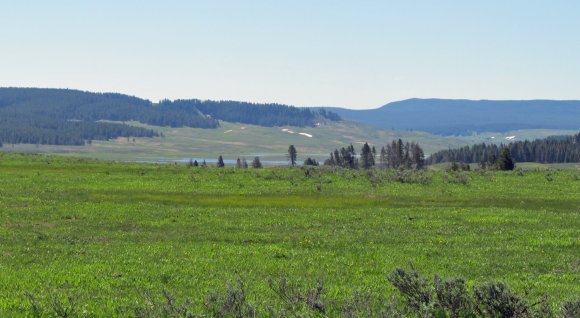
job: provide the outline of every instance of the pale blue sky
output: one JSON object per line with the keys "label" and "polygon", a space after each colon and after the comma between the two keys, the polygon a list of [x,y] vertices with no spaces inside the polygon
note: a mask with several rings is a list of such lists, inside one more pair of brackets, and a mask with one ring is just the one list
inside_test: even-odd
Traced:
{"label": "pale blue sky", "polygon": [[374,108],[391,101],[414,97],[489,99],[580,99],[580,1],[545,0],[417,1],[248,1],[208,1],[36,0],[0,1],[0,86],[57,87],[120,92],[151,99],[172,98],[228,99],[261,102],[275,102],[298,105],[323,105],[356,108]]}

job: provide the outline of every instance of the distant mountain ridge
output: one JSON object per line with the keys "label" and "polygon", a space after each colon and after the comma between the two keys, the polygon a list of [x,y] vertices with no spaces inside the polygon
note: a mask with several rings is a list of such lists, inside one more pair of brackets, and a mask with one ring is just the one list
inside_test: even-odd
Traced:
{"label": "distant mountain ridge", "polygon": [[563,101],[555,100],[509,100],[505,101],[497,100],[430,99],[408,99],[387,104],[377,109],[363,110],[355,110],[332,107],[324,108],[336,113],[344,119],[363,123],[386,129],[419,130],[441,135],[467,135],[484,132],[503,132],[521,129],[565,129],[576,130],[580,129],[580,100]]}

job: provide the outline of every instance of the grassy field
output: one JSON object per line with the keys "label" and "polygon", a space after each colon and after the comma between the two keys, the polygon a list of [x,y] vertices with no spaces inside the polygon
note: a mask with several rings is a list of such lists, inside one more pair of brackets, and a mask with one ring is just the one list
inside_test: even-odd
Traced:
{"label": "grassy field", "polygon": [[[94,141],[88,146],[57,146],[20,144],[12,145],[5,144],[1,152],[58,154],[79,157],[124,161],[168,162],[190,158],[201,158],[216,159],[220,155],[231,160],[241,156],[251,160],[256,154],[267,160],[284,160],[289,145],[294,144],[298,151],[298,158],[301,162],[309,156],[321,161],[327,158],[332,150],[351,144],[359,151],[365,141],[379,149],[384,145],[395,139],[401,138],[406,141],[420,143],[427,155],[436,151],[484,142],[508,142],[504,137],[517,136],[517,140],[544,138],[551,135],[561,135],[577,133],[576,131],[552,130],[523,130],[504,133],[488,133],[472,136],[440,136],[418,131],[406,131],[384,130],[352,122],[333,122],[310,128],[288,127],[266,127],[222,122],[219,129],[175,128],[148,126],[133,122],[134,125],[150,128],[162,133],[165,137],[155,138],[123,138],[107,141]],[[313,137],[304,136],[299,133],[306,133]],[[284,128],[294,133],[283,131]]]}
{"label": "grassy field", "polygon": [[195,308],[202,308],[206,294],[223,288],[229,280],[242,279],[246,284],[249,300],[261,307],[265,297],[273,297],[267,283],[269,277],[286,276],[299,284],[311,285],[323,278],[329,296],[340,301],[360,290],[382,295],[395,294],[385,277],[397,267],[412,265],[425,276],[464,277],[470,286],[491,279],[505,281],[518,292],[529,291],[532,298],[544,293],[552,296],[555,304],[580,295],[580,173],[575,171],[472,172],[462,177],[441,171],[427,171],[409,182],[398,182],[396,172],[375,172],[294,168],[251,169],[243,170],[103,162],[81,159],[32,155],[0,154],[0,317],[31,315],[31,305],[24,293],[31,293],[44,307],[71,296],[77,304],[79,313],[88,316],[124,316],[132,314],[134,307],[146,304],[145,294],[161,295],[162,290],[172,291],[178,300],[191,299]]}

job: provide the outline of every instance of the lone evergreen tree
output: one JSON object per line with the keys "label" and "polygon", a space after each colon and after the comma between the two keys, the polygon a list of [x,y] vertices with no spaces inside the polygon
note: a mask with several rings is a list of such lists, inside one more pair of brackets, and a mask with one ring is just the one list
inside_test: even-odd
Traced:
{"label": "lone evergreen tree", "polygon": [[506,148],[503,148],[498,159],[497,160],[496,164],[498,169],[501,170],[512,170],[515,168],[515,164],[512,158],[511,153],[509,148],[505,147]]}
{"label": "lone evergreen tree", "polygon": [[368,144],[369,143],[365,143],[362,148],[361,151],[361,165],[363,169],[370,169],[374,164],[374,156],[372,150]]}
{"label": "lone evergreen tree", "polygon": [[259,157],[256,156],[252,162],[252,168],[256,168],[257,169],[262,168],[262,165],[260,160]]}
{"label": "lone evergreen tree", "polygon": [[296,165],[297,154],[296,147],[295,149],[294,145],[290,145],[288,149],[288,159],[290,163],[292,166]]}
{"label": "lone evergreen tree", "polygon": [[388,166],[388,162],[387,157],[388,159],[387,150],[384,146],[381,148],[379,160],[381,170],[382,169],[386,169]]}
{"label": "lone evergreen tree", "polygon": [[330,158],[326,160],[325,160],[324,164],[327,165],[331,166],[335,166],[337,165],[335,159],[334,160],[334,155],[332,151],[330,154]]}
{"label": "lone evergreen tree", "polygon": [[235,167],[238,168],[242,168],[242,163],[240,158],[238,156]]}
{"label": "lone evergreen tree", "polygon": [[412,142],[410,146],[411,154],[411,158],[414,165],[414,168],[419,170],[424,168],[425,162],[425,158],[424,153],[422,149],[418,144],[413,143]]}
{"label": "lone evergreen tree", "polygon": [[221,154],[218,158],[217,164],[217,168],[218,167],[220,168],[225,167],[225,163],[224,163],[222,155]]}

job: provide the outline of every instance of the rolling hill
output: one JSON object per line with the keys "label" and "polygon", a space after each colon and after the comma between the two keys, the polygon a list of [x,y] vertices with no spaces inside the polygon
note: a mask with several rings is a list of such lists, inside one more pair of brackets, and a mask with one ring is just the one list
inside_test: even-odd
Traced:
{"label": "rolling hill", "polygon": [[126,122],[126,124],[156,131],[161,136],[152,138],[142,137],[132,138],[120,137],[108,140],[97,140],[82,146],[61,145],[5,144],[0,151],[5,152],[30,153],[41,153],[124,161],[139,161],[160,163],[187,162],[189,158],[215,160],[219,155],[223,155],[227,165],[238,157],[249,159],[259,155],[265,165],[285,163],[287,150],[290,144],[295,145],[298,151],[298,160],[301,164],[308,156],[321,161],[329,157],[329,152],[352,143],[358,153],[364,141],[379,148],[395,139],[401,138],[406,141],[419,143],[425,151],[426,155],[442,150],[467,146],[483,142],[506,142],[506,136],[518,135],[517,140],[542,138],[553,135],[569,135],[578,131],[554,130],[529,130],[511,131],[504,134],[493,134],[496,138],[491,140],[492,134],[484,134],[476,136],[442,136],[418,131],[386,130],[350,121],[339,121],[308,127],[285,126],[281,127],[268,127],[236,123],[220,122],[220,127],[212,129],[182,127],[178,128],[145,125],[137,122]]}
{"label": "rolling hill", "polygon": [[224,122],[220,122],[220,127],[213,129],[182,127],[181,128],[152,126],[136,122],[126,122],[126,124],[146,129],[151,129],[159,133],[160,137],[148,138],[144,137],[130,138],[123,137],[107,140],[97,140],[83,146],[60,145],[6,144],[0,150],[4,152],[33,153],[47,153],[112,160],[129,161],[162,162],[184,161],[190,158],[215,160],[221,154],[227,161],[241,157],[249,159],[259,155],[267,165],[268,161],[286,161],[286,155],[289,144],[295,145],[298,151],[298,159],[300,163],[309,156],[321,161],[327,158],[333,149],[353,144],[358,152],[364,142],[380,147],[394,139],[402,138],[407,141],[417,142],[424,146],[426,153],[431,153],[439,150],[470,145],[476,141],[471,138],[444,137],[417,131],[397,131],[385,130],[349,121],[340,122],[330,122],[312,127],[298,127],[294,126],[270,127]]}
{"label": "rolling hill", "polygon": [[[544,117],[544,126],[560,129],[503,130],[504,126],[498,126],[501,133],[483,133],[475,135],[448,136],[461,125],[457,124],[463,115],[465,126],[485,107],[478,102],[457,101],[442,107],[443,101],[435,101],[425,104],[420,100],[406,101],[390,104],[380,109],[360,111],[335,108],[325,109],[301,108],[276,104],[256,104],[232,101],[166,100],[156,103],[135,97],[113,93],[104,94],[62,89],[0,88],[0,151],[7,152],[51,153],[115,160],[159,162],[179,161],[188,158],[216,158],[219,154],[227,158],[262,156],[266,160],[283,161],[289,144],[297,146],[300,161],[308,156],[323,161],[333,149],[353,144],[358,151],[364,142],[380,147],[397,138],[421,144],[427,155],[442,150],[482,143],[497,143],[577,133],[576,127],[580,122],[575,102],[546,101],[529,107],[531,111],[518,117],[520,121],[533,118],[528,126],[514,122],[513,127],[539,127]],[[474,127],[490,128],[495,117],[486,113]],[[555,105],[551,115],[546,115],[546,106]],[[429,127],[440,127],[431,132],[443,133],[447,136],[430,133]],[[494,111],[499,113],[499,106],[492,103]],[[380,121],[387,113],[389,121]],[[395,130],[385,123],[393,123]],[[475,112],[467,117],[471,108]],[[380,124],[390,129],[380,129]],[[337,113],[347,119],[343,121]],[[516,102],[516,108],[522,106]],[[454,109],[463,108],[461,112]]]}
{"label": "rolling hill", "polygon": [[330,107],[325,108],[336,113],[346,120],[351,120],[387,129],[419,130],[441,135],[468,135],[485,132],[503,132],[526,129],[557,129],[580,130],[580,101],[535,100],[523,101],[460,100],[444,99],[409,99],[388,104],[376,109],[358,110]]}

